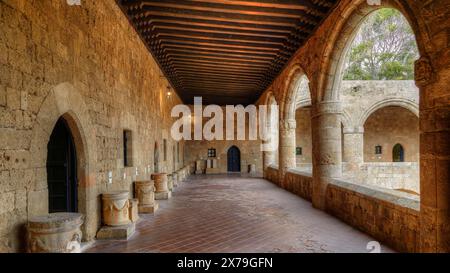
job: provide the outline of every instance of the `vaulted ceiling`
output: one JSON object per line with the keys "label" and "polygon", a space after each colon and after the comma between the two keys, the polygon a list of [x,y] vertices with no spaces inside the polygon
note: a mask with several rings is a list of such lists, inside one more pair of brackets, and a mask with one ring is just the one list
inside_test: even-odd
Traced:
{"label": "vaulted ceiling", "polygon": [[253,104],[281,71],[291,57],[329,13],[338,0],[162,0],[117,0],[119,4],[159,64],[176,91],[185,103],[193,103],[193,96],[202,96],[204,103],[225,104]]}

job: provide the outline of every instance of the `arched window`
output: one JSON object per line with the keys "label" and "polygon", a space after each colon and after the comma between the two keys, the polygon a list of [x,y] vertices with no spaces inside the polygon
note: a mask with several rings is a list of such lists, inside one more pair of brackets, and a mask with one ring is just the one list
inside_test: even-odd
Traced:
{"label": "arched window", "polygon": [[404,149],[402,145],[400,144],[396,144],[393,148],[393,162],[404,162]]}

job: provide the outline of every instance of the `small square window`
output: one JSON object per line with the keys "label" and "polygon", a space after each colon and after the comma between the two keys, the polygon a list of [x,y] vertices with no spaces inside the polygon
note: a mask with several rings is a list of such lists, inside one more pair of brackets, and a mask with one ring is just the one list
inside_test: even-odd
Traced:
{"label": "small square window", "polygon": [[133,165],[132,160],[132,132],[129,130],[124,130],[123,133],[123,152],[124,166],[126,167],[130,167]]}
{"label": "small square window", "polygon": [[165,138],[163,141],[163,160],[166,161],[167,159],[167,141]]}
{"label": "small square window", "polygon": [[296,155],[302,155],[302,147],[296,147]]}
{"label": "small square window", "polygon": [[208,149],[208,157],[216,157],[216,149],[212,148],[210,149]]}

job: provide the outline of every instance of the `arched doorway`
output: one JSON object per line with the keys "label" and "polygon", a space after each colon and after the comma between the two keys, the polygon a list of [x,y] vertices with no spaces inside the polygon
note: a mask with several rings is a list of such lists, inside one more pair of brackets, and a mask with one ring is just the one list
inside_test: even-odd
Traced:
{"label": "arched doorway", "polygon": [[404,149],[402,145],[400,144],[396,144],[393,148],[393,162],[403,162],[405,161],[404,156]]}
{"label": "arched doorway", "polygon": [[228,168],[228,172],[240,172],[241,170],[240,151],[236,146],[233,146],[229,148],[227,155]]}
{"label": "arched doorway", "polygon": [[49,213],[60,212],[78,212],[78,197],[77,186],[78,182],[77,175],[77,158],[74,140],[66,121],[61,116],[58,120],[52,132],[47,148],[48,152],[46,165],[49,196]]}

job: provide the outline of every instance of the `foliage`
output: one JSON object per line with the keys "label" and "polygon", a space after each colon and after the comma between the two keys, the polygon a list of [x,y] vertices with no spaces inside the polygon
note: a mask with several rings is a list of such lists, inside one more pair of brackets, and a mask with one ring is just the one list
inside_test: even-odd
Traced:
{"label": "foliage", "polygon": [[345,65],[344,80],[412,80],[414,77],[414,62],[419,56],[414,34],[409,24],[400,12],[394,9],[380,9],[369,16],[360,28],[356,36],[347,56],[347,61]]}

